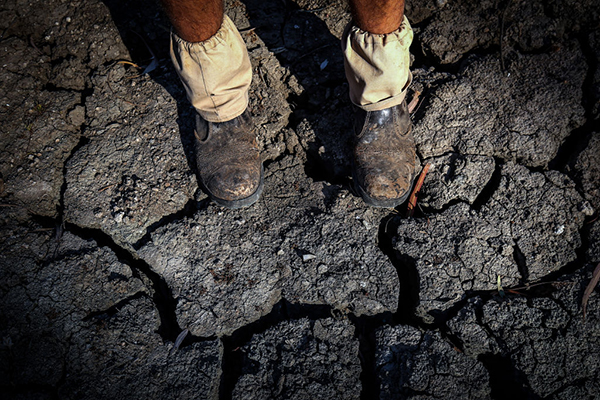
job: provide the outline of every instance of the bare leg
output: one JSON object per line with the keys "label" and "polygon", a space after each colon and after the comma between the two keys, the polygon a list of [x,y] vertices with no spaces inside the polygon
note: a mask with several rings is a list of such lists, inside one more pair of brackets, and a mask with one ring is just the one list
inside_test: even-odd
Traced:
{"label": "bare leg", "polygon": [[224,8],[223,7],[223,0],[160,0],[178,36],[184,40],[190,42],[199,42],[207,40],[215,34],[221,26],[223,19]]}
{"label": "bare leg", "polygon": [[364,31],[375,34],[385,34],[390,33],[398,29],[403,21],[404,8],[405,0],[349,0],[354,22],[357,27]]}

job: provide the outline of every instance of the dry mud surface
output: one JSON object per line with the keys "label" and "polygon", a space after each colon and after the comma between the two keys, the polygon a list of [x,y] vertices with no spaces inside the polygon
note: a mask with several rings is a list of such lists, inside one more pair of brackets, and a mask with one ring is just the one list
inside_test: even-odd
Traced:
{"label": "dry mud surface", "polygon": [[506,399],[596,399],[600,397],[600,288],[590,294],[585,320],[580,302],[600,256],[600,30],[598,8],[593,0],[507,1],[408,1],[406,11],[415,31],[410,98],[418,94],[420,102],[412,116],[420,165],[430,164],[414,218],[406,218],[406,204],[394,209],[370,209],[353,193],[349,160],[351,110],[338,39],[351,16],[343,0],[228,1],[227,10],[247,44],[254,74],[250,97],[265,166],[265,192],[259,203],[246,209],[231,211],[212,204],[198,187],[192,151],[193,116],[168,55],[169,23],[155,1],[6,0],[0,7],[0,397],[8,399]]}

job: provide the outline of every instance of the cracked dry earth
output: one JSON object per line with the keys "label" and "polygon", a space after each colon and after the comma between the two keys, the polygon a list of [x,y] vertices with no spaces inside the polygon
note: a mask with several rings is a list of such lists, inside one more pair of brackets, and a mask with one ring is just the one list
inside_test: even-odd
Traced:
{"label": "cracked dry earth", "polygon": [[168,23],[155,1],[5,0],[0,7],[0,147],[0,394],[5,399],[378,399],[600,399],[600,288],[591,293],[585,320],[580,307],[584,291],[600,258],[600,32],[598,8],[593,0],[408,1],[405,12],[414,26],[412,96],[421,98],[413,117],[420,165],[431,164],[414,218],[405,218],[405,205],[394,210],[367,208],[351,189],[348,158],[351,107],[347,95],[339,39],[350,16],[342,0],[228,0],[227,11],[243,34],[253,66],[251,106],[265,163],[266,179],[263,199],[248,209],[229,211],[210,203],[197,184],[191,151],[192,121],[190,107],[168,57]]}

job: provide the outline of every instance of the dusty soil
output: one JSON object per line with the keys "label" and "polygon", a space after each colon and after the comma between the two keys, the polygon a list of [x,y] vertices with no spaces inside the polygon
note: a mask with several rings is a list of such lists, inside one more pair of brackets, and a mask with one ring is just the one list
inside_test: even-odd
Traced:
{"label": "dusty soil", "polygon": [[250,101],[267,173],[263,198],[251,208],[233,211],[214,206],[198,187],[191,150],[192,112],[168,56],[169,23],[155,1],[6,0],[0,8],[0,341],[0,390],[6,399],[190,398],[223,399],[587,399],[600,398],[600,288],[591,293],[585,320],[580,302],[600,256],[600,20],[594,0],[508,1],[409,1],[405,9],[415,31],[412,68],[415,80],[408,97],[420,96],[413,118],[420,165],[431,164],[414,218],[405,218],[406,204],[394,209],[370,209],[354,194],[348,166],[352,108],[347,96],[339,39],[351,16],[342,0],[228,0],[227,12],[243,34],[254,70]]}

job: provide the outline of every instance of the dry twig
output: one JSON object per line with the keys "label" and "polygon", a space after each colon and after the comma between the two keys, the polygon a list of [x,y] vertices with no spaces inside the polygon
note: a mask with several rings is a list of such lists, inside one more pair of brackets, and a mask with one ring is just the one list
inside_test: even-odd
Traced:
{"label": "dry twig", "polygon": [[407,218],[412,217],[414,213],[414,210],[416,206],[418,195],[420,191],[431,164],[427,163],[423,169],[411,194],[408,205],[407,210]]}
{"label": "dry twig", "polygon": [[411,115],[419,103],[419,98],[422,92],[416,91],[412,99],[408,105],[408,111]]}

